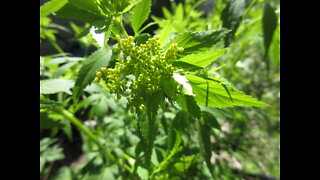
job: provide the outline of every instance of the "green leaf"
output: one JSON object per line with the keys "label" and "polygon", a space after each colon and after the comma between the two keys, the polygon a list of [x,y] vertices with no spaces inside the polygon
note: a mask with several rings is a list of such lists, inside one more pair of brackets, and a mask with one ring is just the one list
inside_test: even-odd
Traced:
{"label": "green leaf", "polygon": [[171,150],[174,146],[175,141],[176,143],[176,133],[175,131],[181,132],[183,133],[188,126],[188,125],[191,121],[189,113],[186,111],[182,110],[178,112],[177,113],[170,126],[169,132],[168,135],[168,149]]}
{"label": "green leaf", "polygon": [[148,39],[153,37],[151,36],[153,35],[151,35],[147,33],[142,33],[144,34],[140,34],[140,35],[136,37],[135,42],[136,40],[137,45],[144,44],[145,44]]}
{"label": "green leaf", "polygon": [[63,128],[65,125],[62,123],[58,121],[54,120],[50,118],[49,118],[47,113],[40,113],[40,129],[50,129],[54,127]]}
{"label": "green leaf", "polygon": [[183,110],[189,112],[193,117],[200,118],[201,116],[200,108],[195,101],[193,96],[185,95],[178,95],[177,98],[177,102],[181,107]]}
{"label": "green leaf", "polygon": [[170,98],[171,98],[176,94],[177,90],[177,82],[172,78],[168,79],[170,80],[164,80],[160,82],[160,86],[164,93]]}
{"label": "green leaf", "polygon": [[106,18],[105,20],[101,20],[93,22],[91,25],[90,32],[94,40],[96,41],[100,48],[102,48],[105,46],[107,46],[107,43],[109,39],[111,31],[111,29],[113,25],[112,17],[110,18]]}
{"label": "green leaf", "polygon": [[143,180],[148,180],[148,176],[149,176],[148,170],[140,166],[138,166],[137,171],[138,176]]}
{"label": "green leaf", "polygon": [[206,111],[202,111],[202,117],[203,119],[210,127],[215,128],[221,131],[221,127],[217,120],[210,112]]}
{"label": "green leaf", "polygon": [[225,36],[229,33],[229,30],[228,30],[224,28],[220,28],[222,29],[218,29],[209,31],[201,31],[187,32],[177,35],[174,39],[169,42],[165,49],[168,49],[172,43],[178,43],[178,46],[184,48],[184,51],[180,53],[183,55],[189,54],[193,54],[195,53],[209,50],[216,44]]}
{"label": "green leaf", "polygon": [[186,172],[186,171],[191,165],[194,160],[198,155],[199,154],[196,154],[192,155],[179,158],[179,160],[174,164],[174,168],[176,172],[182,173]]}
{"label": "green leaf", "polygon": [[267,69],[269,69],[269,62],[267,57],[269,50],[270,45],[272,41],[274,32],[275,32],[277,25],[277,15],[275,14],[275,10],[271,7],[269,3],[266,3],[264,7],[263,18],[262,17],[263,32],[265,52],[265,57],[264,59],[267,65]]}
{"label": "green leaf", "polygon": [[131,18],[130,16],[131,25],[135,33],[137,33],[142,25],[148,18],[149,15],[151,11],[151,0],[143,0],[140,2],[133,8]]}
{"label": "green leaf", "polygon": [[75,62],[69,62],[71,63],[67,63],[63,65],[53,72],[53,73],[51,78],[58,78],[64,74],[69,70],[70,70],[71,67],[77,63]]}
{"label": "green leaf", "polygon": [[246,1],[244,0],[230,0],[224,9],[221,15],[221,19],[223,22],[222,27],[230,29],[231,31],[225,38],[225,47],[228,47],[231,42],[232,41],[237,30],[240,24],[242,19],[242,15],[244,14],[245,10]]}
{"label": "green leaf", "polygon": [[101,14],[101,11],[98,4],[97,5],[96,1],[90,0],[68,0],[70,4],[82,10],[88,11],[92,11],[90,12],[97,14]]}
{"label": "green leaf", "polygon": [[85,22],[92,23],[96,21],[103,20],[107,17],[104,16],[99,14],[95,14],[91,12],[81,9],[78,8],[70,4],[67,4],[56,13],[56,17],[65,18],[75,18],[81,20]]}
{"label": "green leaf", "polygon": [[173,30],[172,21],[170,20],[166,20],[164,23],[164,24],[160,30],[158,34],[160,37],[160,46],[162,47],[168,43],[168,41],[170,37],[170,36],[173,32],[174,28]]}
{"label": "green leaf", "polygon": [[40,95],[40,109],[44,109],[57,106],[62,106],[62,104],[58,102],[53,101],[46,98],[41,94]]}
{"label": "green leaf", "polygon": [[203,68],[209,65],[214,61],[218,59],[220,57],[225,53],[226,49],[220,49],[216,50],[210,51],[198,53],[196,54],[192,54],[185,56],[184,57],[177,60],[177,62],[183,62],[199,67]]}
{"label": "green leaf", "polygon": [[[224,107],[241,106],[250,106],[263,107],[268,106],[268,105],[252,97],[247,95],[240,91],[236,90],[231,87],[226,85],[222,85],[222,84],[212,80],[207,80],[197,76],[191,75],[185,75],[185,76],[189,81],[192,87],[194,95],[195,94],[196,94],[195,99],[199,105],[215,107],[220,108]],[[228,90],[227,92],[225,88],[229,89]],[[232,98],[231,100],[230,98],[230,94]]]}
{"label": "green leaf", "polygon": [[181,93],[187,95],[195,96],[192,91],[192,88],[187,79],[183,76],[179,74],[175,73],[173,75],[174,80],[178,82],[180,85],[181,83],[181,89],[182,87]]}
{"label": "green leaf", "polygon": [[83,64],[79,72],[75,85],[73,92],[73,95],[74,99],[78,98],[81,93],[86,86],[92,83],[96,75],[96,71],[98,71],[102,66],[106,67],[109,63],[112,53],[113,52],[109,49],[98,49],[98,50],[91,54],[87,59],[83,61]]}
{"label": "green leaf", "polygon": [[146,163],[148,165],[150,164],[152,151],[156,135],[157,131],[157,124],[155,115],[157,115],[153,112],[150,112],[150,110],[147,110],[147,112],[145,111],[141,113],[138,117],[138,124],[140,135],[139,135],[142,142],[143,148],[145,153]]}
{"label": "green leaf", "polygon": [[67,4],[68,0],[52,0],[48,2],[40,7],[40,18],[42,18],[49,15],[49,14],[53,13],[57,11],[61,8],[66,4]]}
{"label": "green leaf", "polygon": [[[161,162],[158,166],[155,167],[151,175],[151,177],[152,177],[159,172],[162,171],[167,168],[169,164],[171,159],[179,152],[182,150],[182,146],[180,146],[181,142],[181,134],[177,131],[175,129],[175,137],[176,137],[175,141],[174,146],[170,152],[168,154]],[[149,178],[152,179],[154,178]]]}
{"label": "green leaf", "polygon": [[63,149],[56,144],[57,140],[58,139],[44,138],[40,140],[40,155],[43,159],[43,160],[47,162],[51,162],[57,160],[63,159],[64,158]]}
{"label": "green leaf", "polygon": [[74,85],[74,81],[73,80],[59,79],[49,79],[45,80],[40,80],[40,93],[45,94],[54,94],[60,92],[64,92],[71,95],[72,94],[70,90]]}
{"label": "green leaf", "polygon": [[201,154],[205,160],[207,166],[212,176],[213,176],[212,172],[213,168],[212,170],[213,167],[210,161],[212,153],[211,143],[210,140],[211,128],[206,124],[201,124],[200,120],[199,122],[198,120],[199,134],[199,140],[200,150]]}
{"label": "green leaf", "polygon": [[72,169],[70,167],[64,166],[60,168],[59,168],[57,172],[56,172],[52,178],[49,179],[56,180],[72,180],[74,179]]}

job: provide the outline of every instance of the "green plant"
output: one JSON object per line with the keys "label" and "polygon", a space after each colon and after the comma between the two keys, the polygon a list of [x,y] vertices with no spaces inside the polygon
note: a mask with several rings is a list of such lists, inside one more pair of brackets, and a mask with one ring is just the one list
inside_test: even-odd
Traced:
{"label": "green plant", "polygon": [[[226,2],[222,13],[220,5],[216,7],[221,16],[222,28],[217,25],[207,26],[206,22],[216,22],[217,13],[202,19],[196,9],[203,1],[196,3],[191,0],[187,1],[185,5],[172,3],[174,13],[163,7],[164,19],[152,16],[155,22],[145,24],[151,12],[151,0],[122,0],[118,1],[106,0],[74,0],[64,1],[52,0],[40,8],[42,21],[51,13],[61,18],[75,18],[88,23],[82,30],[74,24],[70,25],[76,32],[78,41],[87,49],[91,44],[99,49],[84,58],[69,57],[66,53],[55,56],[41,57],[40,106],[42,130],[51,130],[50,134],[53,138],[61,130],[72,140],[71,124],[79,131],[83,140],[83,150],[89,159],[86,163],[74,169],[63,167],[54,178],[68,177],[74,179],[113,179],[117,178],[126,179],[187,179],[188,175],[201,179],[209,177],[216,179],[238,178],[226,164],[215,158],[215,163],[212,162],[213,152],[219,152],[218,148],[228,150],[235,143],[239,143],[236,148],[250,147],[250,143],[242,145],[239,141],[240,134],[246,131],[250,122],[248,113],[237,106],[269,108],[268,105],[240,91],[225,78],[232,79],[236,83],[243,73],[234,66],[239,61],[235,57],[245,56],[243,51],[237,56],[236,51],[242,48],[249,40],[238,41],[247,29],[240,22],[249,15],[252,9],[260,10],[259,5],[264,3],[266,7],[264,13],[271,14],[274,25],[274,16],[272,7],[265,1],[253,1],[249,3],[239,0]],[[276,45],[271,43],[275,30],[274,26],[265,30],[264,42],[265,50],[263,56],[265,62],[269,62],[268,55],[270,48],[276,50]],[[147,29],[156,24],[160,26],[155,35],[144,33]],[[236,130],[232,132],[224,130],[226,125],[230,125]],[[87,118],[85,123],[78,116],[83,112]],[[270,24],[266,18],[257,17],[265,24]],[[42,32],[40,37],[53,37],[54,32],[49,36]],[[207,169],[202,168],[201,157],[205,162]],[[50,38],[49,42],[54,42],[55,38]],[[59,47],[57,52],[64,53]],[[213,144],[212,137],[218,142]],[[202,173],[195,173],[197,168]],[[131,27],[125,26],[128,21]],[[233,75],[236,70],[238,76]],[[88,115],[86,108],[90,108]],[[260,109],[253,109],[258,113]],[[228,120],[221,123],[221,119]],[[42,167],[46,166],[43,160]],[[96,122],[94,126],[89,123]],[[132,34],[127,30],[132,29]]]}

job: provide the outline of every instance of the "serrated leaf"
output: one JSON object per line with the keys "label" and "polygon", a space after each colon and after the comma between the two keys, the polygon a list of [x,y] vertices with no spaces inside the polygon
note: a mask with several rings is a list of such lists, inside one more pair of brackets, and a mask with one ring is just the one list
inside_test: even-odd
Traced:
{"label": "serrated leaf", "polygon": [[199,132],[199,140],[200,150],[201,154],[205,160],[207,166],[212,176],[213,176],[212,171],[212,165],[210,159],[211,159],[212,151],[210,139],[211,129],[207,124],[201,124],[200,120],[199,122],[198,120]]}
{"label": "serrated leaf", "polygon": [[[176,130],[174,130],[175,134],[175,142],[173,147],[168,154],[160,163],[157,167],[155,167],[151,175],[152,178],[153,176],[161,171],[162,171],[167,168],[169,164],[171,159],[179,152],[182,150],[182,146],[180,146],[181,142],[181,134]],[[152,179],[151,177],[150,179]]]}
{"label": "serrated leaf", "polygon": [[229,30],[228,30],[224,28],[220,28],[222,29],[218,29],[209,31],[201,31],[187,32],[177,35],[174,39],[169,42],[165,49],[168,49],[172,43],[178,43],[178,46],[184,48],[184,51],[179,54],[183,54],[181,55],[191,54],[199,52],[206,51],[210,49],[216,44],[224,37],[228,34]]}
{"label": "serrated leaf", "polygon": [[76,7],[82,10],[88,11],[92,11],[90,12],[97,14],[101,14],[101,11],[98,4],[97,5],[96,1],[90,0],[68,0],[70,4],[71,4]]}
{"label": "serrated leaf", "polygon": [[73,96],[76,100],[79,96],[83,90],[87,85],[91,84],[95,77],[97,69],[98,70],[104,66],[106,67],[109,63],[112,53],[113,52],[109,49],[98,49],[98,50],[91,54],[87,59],[83,61],[83,64],[79,72],[75,85],[73,92]]}
{"label": "serrated leaf", "polygon": [[[229,86],[225,85],[221,85],[221,84],[215,81],[211,80],[207,80],[197,76],[191,75],[185,75],[185,76],[189,81],[192,87],[194,95],[195,94],[196,94],[195,99],[199,105],[215,107],[220,108],[224,107],[241,106],[250,106],[263,107],[268,106],[268,105],[252,97],[247,95],[240,91],[234,89]],[[226,92],[225,86],[229,90],[227,91]],[[231,94],[232,99],[231,101],[230,96]]]}
{"label": "serrated leaf", "polygon": [[68,0],[52,0],[48,2],[40,7],[40,18],[44,17],[59,10],[61,8],[66,4],[67,4]]}
{"label": "serrated leaf", "polygon": [[95,14],[91,12],[80,9],[70,4],[67,4],[56,13],[56,17],[65,18],[75,18],[81,20],[85,22],[92,23],[96,21],[103,20],[106,18],[105,16],[97,14]]}
{"label": "serrated leaf", "polygon": [[148,18],[149,15],[151,11],[151,0],[143,0],[137,4],[133,9],[132,11],[132,15],[130,17],[131,25],[135,33],[137,33],[142,25]]}
{"label": "serrated leaf", "polygon": [[209,65],[214,61],[218,59],[220,57],[225,53],[226,49],[217,49],[219,50],[215,50],[204,52],[199,53],[195,54],[191,54],[183,57],[177,60],[176,62],[183,62],[199,67],[203,68]]}
{"label": "serrated leaf", "polygon": [[40,80],[40,93],[45,94],[54,94],[60,92],[64,92],[70,95],[72,94],[70,90],[74,85],[74,81],[73,80],[59,79],[49,79],[45,80]]}
{"label": "serrated leaf", "polygon": [[265,50],[264,60],[265,60],[267,67],[268,71],[269,69],[269,65],[268,54],[271,42],[272,42],[274,32],[275,32],[277,25],[277,15],[275,14],[275,10],[271,7],[269,3],[266,3],[264,7],[262,22],[263,28],[263,38]]}
{"label": "serrated leaf", "polygon": [[140,133],[140,138],[142,142],[143,148],[145,153],[146,163],[148,165],[150,164],[152,151],[156,135],[157,131],[157,126],[155,114],[154,112],[150,112],[150,110],[147,110],[147,112],[145,111],[141,113],[138,117],[138,125]]}
{"label": "serrated leaf", "polygon": [[214,116],[214,115],[207,111],[202,111],[202,117],[205,122],[210,126],[213,128],[215,128],[221,131],[221,127],[217,120]]}
{"label": "serrated leaf", "polygon": [[222,26],[231,30],[231,31],[225,38],[225,47],[228,47],[234,37],[234,35],[239,26],[242,19],[242,15],[244,14],[246,2],[245,0],[230,0],[224,9],[221,15],[221,20],[223,21],[223,25]]}
{"label": "serrated leaf", "polygon": [[129,5],[125,7],[121,12],[121,10],[117,11],[120,12],[117,14],[123,14],[129,11],[135,6],[143,0],[132,0],[128,2],[130,2],[130,4]]}

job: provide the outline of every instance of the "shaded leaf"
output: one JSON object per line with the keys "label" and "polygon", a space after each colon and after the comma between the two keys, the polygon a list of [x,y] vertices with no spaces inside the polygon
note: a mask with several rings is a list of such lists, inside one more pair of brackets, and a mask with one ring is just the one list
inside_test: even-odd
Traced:
{"label": "shaded leaf", "polygon": [[246,2],[245,0],[230,0],[224,9],[221,15],[221,19],[223,22],[222,26],[225,28],[230,29],[231,31],[225,38],[225,47],[228,47],[231,42],[232,41],[237,30],[239,26],[242,19],[242,15],[244,14]]}
{"label": "shaded leaf", "polygon": [[140,34],[140,35],[136,37],[135,42],[136,40],[137,45],[144,44],[145,44],[148,39],[153,37],[151,36],[153,35],[151,35],[147,33],[142,33],[144,34]]}
{"label": "shaded leaf", "polygon": [[199,154],[195,154],[193,155],[187,156],[179,158],[179,159],[174,165],[175,172],[176,171],[181,173],[185,173],[185,172],[191,165],[194,160],[198,155]]}
{"label": "shaded leaf", "polygon": [[82,66],[79,72],[75,85],[73,92],[73,96],[75,99],[78,98],[81,93],[86,86],[92,83],[96,75],[96,71],[98,71],[101,67],[105,66],[106,67],[109,63],[112,53],[113,52],[109,49],[99,49],[93,53],[84,61]]}
{"label": "shaded leaf", "polygon": [[215,128],[221,131],[221,127],[217,120],[214,116],[214,115],[207,111],[202,111],[202,117],[205,122],[210,126],[213,128]]}
{"label": "shaded leaf", "polygon": [[40,129],[50,129],[55,127],[59,128],[63,128],[65,125],[62,123],[58,121],[54,120],[50,118],[49,118],[47,113],[40,113]]}
{"label": "shaded leaf", "polygon": [[199,121],[198,120],[199,132],[199,140],[200,150],[201,154],[205,160],[207,166],[212,176],[213,176],[212,172],[213,168],[212,170],[213,167],[210,161],[212,153],[212,151],[210,139],[211,129],[207,124],[203,124]]}
{"label": "shaded leaf", "polygon": [[275,14],[275,10],[271,7],[269,3],[266,3],[264,7],[263,18],[262,17],[263,32],[265,52],[264,59],[266,63],[268,71],[269,69],[269,65],[268,54],[271,42],[272,42],[274,32],[275,32],[277,25],[277,15]]}

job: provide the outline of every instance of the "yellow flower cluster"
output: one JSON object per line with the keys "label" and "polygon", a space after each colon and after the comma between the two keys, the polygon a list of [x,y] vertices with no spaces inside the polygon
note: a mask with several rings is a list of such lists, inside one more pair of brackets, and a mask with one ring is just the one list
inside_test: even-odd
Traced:
{"label": "yellow flower cluster", "polygon": [[[161,90],[160,82],[172,78],[173,72],[178,69],[172,66],[171,62],[176,59],[176,54],[184,50],[176,44],[172,44],[166,52],[161,52],[159,36],[156,36],[147,40],[145,44],[138,45],[134,42],[134,38],[130,35],[128,39],[121,39],[120,36],[116,36],[118,43],[114,50],[120,52],[120,57],[114,68],[110,68],[102,67],[100,71],[97,72],[95,82],[99,83],[101,79],[105,82],[110,90],[110,92],[116,94],[120,100],[121,95],[127,94],[125,92],[129,90],[128,96],[127,96],[129,104],[133,107],[132,111],[137,110],[143,111],[148,108],[144,105],[144,94],[147,93],[151,94]],[[129,75],[133,75],[133,78],[129,78]]]}

